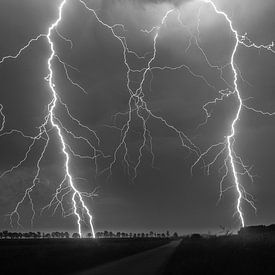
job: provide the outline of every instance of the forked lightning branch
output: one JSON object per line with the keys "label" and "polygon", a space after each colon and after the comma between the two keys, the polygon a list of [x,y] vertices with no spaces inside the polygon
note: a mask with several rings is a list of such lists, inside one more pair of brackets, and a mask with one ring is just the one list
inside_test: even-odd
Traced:
{"label": "forked lightning branch", "polygon": [[[241,226],[245,226],[245,214],[243,210],[243,203],[248,203],[256,210],[253,198],[244,188],[240,176],[245,174],[253,181],[253,176],[234,148],[236,136],[236,127],[241,117],[244,108],[263,115],[271,116],[275,114],[252,108],[244,103],[238,83],[241,76],[236,64],[236,54],[240,47],[263,49],[275,55],[274,43],[258,45],[249,39],[247,35],[238,32],[228,14],[218,8],[215,1],[203,0],[193,1],[201,8],[207,6],[215,11],[216,15],[222,17],[227,24],[235,41],[229,64],[234,77],[233,82],[230,86],[231,90],[226,89],[219,91],[219,97],[211,99],[202,106],[202,110],[205,114],[206,119],[203,124],[207,124],[210,117],[207,107],[212,104],[216,104],[229,96],[236,97],[238,104],[237,111],[232,121],[229,134],[217,144],[213,144],[203,152],[199,148],[185,132],[170,123],[164,118],[150,110],[144,98],[144,86],[148,76],[154,71],[163,70],[185,70],[199,81],[203,81],[207,85],[212,87],[206,77],[193,72],[191,67],[184,64],[174,67],[168,66],[158,67],[153,65],[157,57],[158,42],[161,31],[170,17],[176,17],[182,26],[180,10],[176,7],[172,7],[165,12],[158,25],[150,29],[139,30],[153,36],[152,52],[150,56],[141,56],[128,46],[126,37],[117,33],[117,29],[125,30],[126,26],[120,24],[110,25],[104,22],[93,9],[83,0],[63,0],[60,4],[57,11],[57,19],[48,28],[48,32],[32,38],[20,49],[13,55],[4,56],[0,61],[1,67],[6,62],[18,59],[23,55],[25,51],[39,40],[44,39],[51,53],[45,62],[49,73],[45,78],[51,98],[47,106],[47,112],[36,136],[30,136],[17,129],[6,129],[5,106],[0,105],[1,124],[0,129],[0,138],[9,135],[20,135],[22,139],[30,140],[30,144],[26,149],[24,158],[0,175],[0,178],[7,177],[24,163],[29,156],[37,142],[41,140],[44,144],[36,165],[36,171],[31,186],[27,188],[15,207],[9,214],[11,226],[21,226],[19,210],[23,207],[23,202],[28,201],[31,205],[32,213],[31,224],[33,224],[37,215],[32,197],[32,193],[39,183],[41,164],[49,145],[50,138],[49,131],[55,131],[58,138],[58,143],[63,156],[64,167],[63,178],[49,202],[40,212],[40,214],[52,207],[55,213],[58,208],[62,209],[63,216],[74,215],[76,220],[79,234],[83,234],[83,225],[88,226],[94,238],[93,214],[85,202],[89,198],[96,196],[96,192],[83,192],[78,189],[74,181],[74,176],[70,168],[72,157],[93,160],[98,172],[97,158],[102,157],[110,160],[108,167],[101,172],[108,173],[111,177],[114,166],[117,162],[119,154],[123,154],[123,162],[127,169],[128,176],[130,181],[135,181],[142,159],[146,145],[150,148],[150,152],[153,168],[155,157],[153,147],[153,140],[148,120],[152,119],[157,120],[176,134],[182,146],[188,149],[197,158],[191,168],[191,174],[198,163],[202,163],[209,173],[209,168],[222,158],[224,173],[220,181],[220,197],[228,188],[223,187],[224,180],[229,177],[236,192],[236,212],[239,218]],[[57,28],[65,16],[64,7],[72,1],[76,1],[107,30],[113,37],[119,41],[123,50],[123,61],[126,68],[127,86],[129,95],[128,110],[124,113],[116,113],[116,118],[123,116],[127,118],[123,127],[112,126],[121,132],[120,140],[111,156],[106,156],[103,149],[100,149],[100,139],[94,130],[85,125],[71,113],[68,106],[61,99],[59,95],[59,88],[55,84],[55,73],[53,62],[58,61],[63,66],[65,78],[82,92],[87,93],[81,85],[70,78],[68,68],[76,69],[69,65],[59,57],[53,38],[54,33],[73,46],[72,41],[61,34]],[[134,113],[142,123],[142,141],[138,149],[138,156],[134,163],[130,160],[127,139],[133,119]],[[87,131],[98,142],[94,145],[85,137],[65,127],[62,119],[58,117],[56,110],[62,107],[71,121]],[[68,135],[76,141],[84,142],[92,149],[93,155],[83,155],[75,152],[65,136]],[[138,59],[146,60],[146,64],[143,68],[138,70],[131,67],[127,58],[130,53]],[[210,67],[222,72],[223,68],[211,63],[196,37],[190,33],[191,38],[194,38],[197,47],[201,52],[207,63]],[[142,77],[136,89],[131,89],[131,73],[140,73]],[[67,211],[63,205],[65,200],[71,200],[71,211]],[[206,157],[218,149],[212,161],[207,162]],[[221,81],[226,82],[220,73]]]}

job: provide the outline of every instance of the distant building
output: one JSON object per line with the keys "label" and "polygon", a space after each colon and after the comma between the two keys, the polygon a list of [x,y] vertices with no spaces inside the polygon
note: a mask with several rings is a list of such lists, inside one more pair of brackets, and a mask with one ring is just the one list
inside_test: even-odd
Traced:
{"label": "distant building", "polygon": [[275,224],[274,224],[267,226],[263,225],[251,226],[244,227],[239,230],[238,233],[239,236],[246,237],[269,236],[274,236],[275,238]]}

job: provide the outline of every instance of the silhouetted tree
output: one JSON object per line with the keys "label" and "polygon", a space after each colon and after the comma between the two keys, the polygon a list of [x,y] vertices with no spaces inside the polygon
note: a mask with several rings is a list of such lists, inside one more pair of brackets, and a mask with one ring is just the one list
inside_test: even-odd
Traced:
{"label": "silhouetted tree", "polygon": [[96,238],[100,238],[104,237],[104,232],[97,232],[96,234]]}
{"label": "silhouetted tree", "polygon": [[3,233],[3,238],[6,239],[8,238],[9,232],[6,230],[4,230]]}
{"label": "silhouetted tree", "polygon": [[77,232],[73,233],[72,238],[76,238],[74,239],[79,238],[80,238],[80,237],[79,233],[75,233]]}
{"label": "silhouetted tree", "polygon": [[18,237],[18,233],[16,232],[10,232],[10,238],[13,239],[17,239]]}

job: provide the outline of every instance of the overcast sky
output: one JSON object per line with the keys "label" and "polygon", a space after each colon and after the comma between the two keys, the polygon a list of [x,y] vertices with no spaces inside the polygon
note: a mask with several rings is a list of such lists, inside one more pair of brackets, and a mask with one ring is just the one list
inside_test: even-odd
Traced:
{"label": "overcast sky", "polygon": [[[98,197],[85,201],[94,216],[95,230],[177,230],[181,232],[217,230],[221,225],[236,229],[240,226],[236,210],[236,189],[229,189],[218,203],[223,160],[219,159],[212,167],[209,176],[205,174],[200,162],[191,175],[190,169],[197,156],[182,146],[178,134],[165,126],[160,120],[150,118],[148,122],[155,159],[153,168],[150,145],[147,141],[135,181],[131,181],[133,169],[128,176],[123,161],[123,147],[119,151],[110,177],[109,172],[99,173],[110,165],[114,153],[121,140],[120,131],[105,125],[120,127],[126,122],[127,116],[118,116],[114,121],[114,114],[128,111],[129,92],[127,88],[127,69],[124,63],[122,45],[109,29],[99,24],[93,14],[87,11],[79,1],[67,0],[58,32],[72,41],[73,47],[56,33],[52,36],[56,51],[60,58],[78,70],[68,68],[69,76],[86,90],[87,94],[69,83],[62,65],[55,59],[54,68],[56,89],[72,114],[84,124],[97,132],[101,140],[100,149],[111,158],[105,160],[99,156],[97,175],[94,162],[72,158],[71,169],[79,190],[90,192],[98,186]],[[171,9],[175,9],[167,18],[159,33],[156,57],[151,67],[178,66],[184,64],[192,70],[193,75],[184,67],[176,71],[156,70],[148,74],[143,86],[144,100],[152,112],[183,132],[203,151],[211,145],[222,141],[230,132],[230,125],[237,109],[238,103],[232,96],[208,108],[212,115],[207,125],[197,128],[206,118],[201,106],[217,97],[219,89],[230,89],[233,79],[229,65],[224,71],[223,77],[229,85],[222,81],[218,70],[209,67],[204,56],[192,38],[190,41],[190,33],[196,37],[212,65],[223,66],[230,61],[235,41],[228,25],[222,16],[217,16],[211,6],[198,1],[86,0],[87,5],[95,10],[102,21],[110,25],[124,24],[125,29],[115,28],[116,34],[126,37],[129,48],[140,56],[147,54],[147,58],[139,60],[134,54],[127,54],[127,60],[132,68],[141,69],[152,56],[154,32],[146,33],[141,31],[159,25],[165,13]],[[36,135],[52,97],[44,77],[48,75],[47,62],[50,52],[47,40],[43,38],[34,43],[16,60],[8,60],[0,66],[0,76],[1,90],[0,99],[6,119],[5,130],[18,129],[29,135]],[[252,185],[246,177],[240,177],[240,181],[253,196],[258,210],[257,215],[247,203],[242,203],[246,224],[272,223],[275,219],[274,150],[275,130],[274,125],[275,117],[264,117],[244,109],[236,129],[235,150],[247,165],[252,167],[251,174],[256,175]],[[14,54],[32,38],[41,33],[47,33],[49,25],[57,19],[59,0],[3,0],[0,11],[0,58]],[[275,111],[274,80],[275,54],[268,52],[239,47],[235,61],[241,73],[238,84],[246,105],[269,112]],[[35,229],[59,229],[74,230],[76,226],[74,217],[62,218],[60,209],[52,217],[52,208],[40,215],[40,208],[47,204],[61,180],[64,162],[55,133],[50,133],[51,141],[41,165],[40,182],[31,194],[38,214],[34,223]],[[274,40],[275,20],[275,1],[236,0],[232,1],[216,0],[217,7],[227,12],[239,34],[246,33],[256,43],[267,44]],[[27,160],[11,173],[0,179],[0,228],[7,228],[10,222],[5,215],[12,211],[23,195],[24,189],[31,185],[39,155],[43,145],[42,141],[37,143]],[[24,158],[29,142],[18,135],[0,137],[0,172],[7,170]],[[134,113],[127,139],[129,158],[134,167],[137,163],[143,134],[141,122]],[[96,139],[70,121],[61,105],[56,114],[67,128],[86,137],[96,146]],[[30,203],[26,200],[19,211],[25,228],[30,229]],[[92,154],[91,150],[82,142],[73,141],[67,134],[66,139],[78,154]],[[141,81],[141,74],[131,74],[130,86],[134,91]],[[232,174],[225,180],[225,187],[233,183]],[[197,31],[199,21],[199,36]]]}

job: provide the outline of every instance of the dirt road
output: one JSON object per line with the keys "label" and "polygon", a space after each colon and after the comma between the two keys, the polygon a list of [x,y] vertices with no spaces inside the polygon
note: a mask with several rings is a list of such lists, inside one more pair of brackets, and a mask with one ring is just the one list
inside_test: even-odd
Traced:
{"label": "dirt road", "polygon": [[103,265],[97,267],[77,274],[78,275],[158,275],[162,273],[164,267],[180,241],[173,241],[168,244],[134,255]]}

